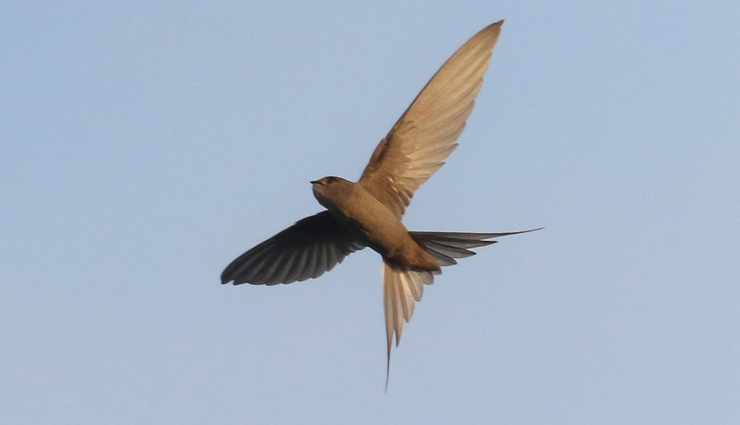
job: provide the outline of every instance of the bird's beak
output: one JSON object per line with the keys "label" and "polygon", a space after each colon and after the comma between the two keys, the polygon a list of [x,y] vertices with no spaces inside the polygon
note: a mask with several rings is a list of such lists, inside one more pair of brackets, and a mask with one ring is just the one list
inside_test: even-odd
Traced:
{"label": "bird's beak", "polygon": [[320,183],[320,180],[316,180],[314,181],[310,181],[310,182],[312,185]]}

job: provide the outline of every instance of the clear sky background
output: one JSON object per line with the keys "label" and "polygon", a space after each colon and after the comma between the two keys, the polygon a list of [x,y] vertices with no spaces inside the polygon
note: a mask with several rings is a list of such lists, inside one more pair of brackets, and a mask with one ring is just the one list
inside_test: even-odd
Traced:
{"label": "clear sky background", "polygon": [[[9,424],[238,424],[253,423],[356,424],[459,423],[560,424],[729,424],[740,414],[740,2],[720,1],[519,2],[387,1],[362,2],[193,2],[140,1],[2,2],[0,15],[0,421]],[[466,40],[483,27],[505,17],[506,22],[474,111],[449,163],[419,190],[404,221],[411,230],[510,231],[545,226],[545,231],[506,238],[449,269],[428,289],[393,358],[389,391],[384,394],[385,348],[379,255],[367,249],[317,280],[272,287],[219,285],[219,273],[236,256],[299,219],[320,210],[307,182],[330,174],[357,180],[375,146],[439,66]]]}

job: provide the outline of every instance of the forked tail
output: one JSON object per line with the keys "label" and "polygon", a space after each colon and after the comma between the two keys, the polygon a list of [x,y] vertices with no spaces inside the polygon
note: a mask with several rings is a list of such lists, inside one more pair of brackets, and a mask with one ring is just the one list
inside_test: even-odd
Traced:
{"label": "forked tail", "polygon": [[[396,347],[400,343],[404,322],[409,322],[414,312],[415,303],[421,300],[423,293],[423,284],[431,285],[435,279],[431,272],[406,270],[384,262],[383,268],[384,307],[387,341],[387,359],[386,392],[388,384],[391,350],[394,332],[396,337]],[[498,242],[490,239],[511,235],[530,232],[541,229],[533,229],[519,232],[491,233],[435,232],[409,232],[410,236],[439,262],[441,266],[449,266],[457,264],[456,258],[464,258],[477,254],[471,248],[489,245]]]}
{"label": "forked tail", "polygon": [[540,230],[541,228],[515,232],[491,233],[440,232],[409,232],[410,236],[439,262],[441,266],[450,266],[458,263],[454,258],[464,258],[477,254],[469,249],[497,243],[498,241],[490,239]]}

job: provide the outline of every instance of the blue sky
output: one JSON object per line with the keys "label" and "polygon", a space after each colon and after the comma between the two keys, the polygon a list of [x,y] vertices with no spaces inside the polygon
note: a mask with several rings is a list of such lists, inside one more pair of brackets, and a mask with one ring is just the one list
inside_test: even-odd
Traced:
{"label": "blue sky", "polygon": [[[6,424],[375,423],[642,424],[732,423],[740,416],[740,7],[730,0],[703,2],[365,2],[64,2],[4,2],[0,7],[0,244],[1,298],[0,414]],[[219,273],[237,255],[319,208],[307,182],[330,174],[357,179],[376,145],[443,61],[474,32],[499,19],[507,19],[473,113],[449,163],[418,191],[404,221],[414,230],[508,231],[545,226],[545,231],[507,238],[449,269],[428,289],[394,354],[389,391],[384,394],[385,348],[379,256],[369,249],[355,254],[321,279],[273,287],[219,285]]]}

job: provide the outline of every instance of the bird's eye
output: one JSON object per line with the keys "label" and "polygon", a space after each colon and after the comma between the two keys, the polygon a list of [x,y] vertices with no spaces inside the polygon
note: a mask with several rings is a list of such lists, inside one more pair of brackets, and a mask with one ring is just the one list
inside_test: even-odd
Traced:
{"label": "bird's eye", "polygon": [[332,183],[336,182],[337,181],[336,177],[328,177],[327,179],[327,183],[331,184]]}

